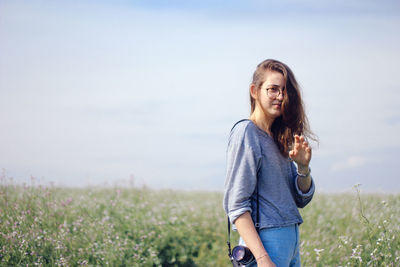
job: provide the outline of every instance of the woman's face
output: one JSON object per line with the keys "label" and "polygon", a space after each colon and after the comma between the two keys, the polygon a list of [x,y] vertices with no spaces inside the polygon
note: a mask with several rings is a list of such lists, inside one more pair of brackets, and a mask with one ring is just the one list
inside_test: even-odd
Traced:
{"label": "woman's face", "polygon": [[280,72],[269,70],[267,69],[264,82],[260,88],[252,88],[255,94],[253,97],[253,91],[252,94],[253,98],[255,98],[256,102],[256,110],[257,108],[261,109],[266,117],[273,120],[280,116],[282,113],[282,102],[284,97],[285,91],[285,81],[284,77]]}

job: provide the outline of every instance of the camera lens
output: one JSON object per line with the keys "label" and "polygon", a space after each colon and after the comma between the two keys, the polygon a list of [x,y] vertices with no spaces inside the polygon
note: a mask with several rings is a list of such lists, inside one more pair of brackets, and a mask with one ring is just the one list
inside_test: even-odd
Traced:
{"label": "camera lens", "polygon": [[234,258],[238,261],[242,260],[243,259],[245,255],[245,251],[244,247],[240,246],[238,246],[233,249],[233,253],[232,253]]}
{"label": "camera lens", "polygon": [[251,263],[254,259],[254,257],[250,250],[247,247],[243,246],[237,246],[233,248],[232,255],[234,259],[238,262],[246,265],[247,264]]}

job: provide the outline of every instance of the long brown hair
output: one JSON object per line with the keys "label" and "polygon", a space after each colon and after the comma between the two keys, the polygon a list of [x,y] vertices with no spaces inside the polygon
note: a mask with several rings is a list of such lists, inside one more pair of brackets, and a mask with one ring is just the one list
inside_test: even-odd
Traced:
{"label": "long brown hair", "polygon": [[[258,65],[253,75],[252,85],[253,83],[257,89],[261,88],[265,80],[266,72],[268,70],[280,72],[284,76],[286,83],[285,88],[285,92],[282,104],[282,115],[275,119],[271,127],[271,132],[273,136],[274,140],[283,156],[287,157],[293,143],[294,134],[302,135],[311,140],[317,141],[317,138],[310,129],[308,119],[304,110],[304,104],[301,95],[300,88],[291,69],[285,64],[276,60],[268,59]],[[251,113],[253,113],[255,109],[255,101],[250,93]]]}

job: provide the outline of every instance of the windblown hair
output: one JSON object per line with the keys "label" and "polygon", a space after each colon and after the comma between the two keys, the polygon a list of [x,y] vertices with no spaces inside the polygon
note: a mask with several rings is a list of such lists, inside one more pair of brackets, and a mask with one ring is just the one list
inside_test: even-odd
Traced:
{"label": "windblown hair", "polygon": [[[282,115],[275,119],[271,127],[271,131],[274,140],[283,156],[287,157],[292,146],[295,134],[304,136],[307,140],[311,139],[317,142],[317,138],[310,129],[308,120],[304,110],[304,104],[301,97],[300,88],[291,69],[283,63],[272,59],[267,59],[258,65],[253,75],[252,85],[253,83],[257,89],[260,89],[266,79],[266,72],[267,70],[280,72],[283,75],[286,82],[285,88],[285,92],[282,104]],[[253,113],[255,109],[256,103],[250,93],[251,113]]]}

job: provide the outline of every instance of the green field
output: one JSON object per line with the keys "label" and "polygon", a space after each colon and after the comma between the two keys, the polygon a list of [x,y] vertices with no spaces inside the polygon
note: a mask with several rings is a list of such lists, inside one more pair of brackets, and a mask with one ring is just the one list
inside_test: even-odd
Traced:
{"label": "green field", "polygon": [[[33,187],[10,185],[1,185],[0,190],[0,266],[76,266],[80,265],[99,266],[229,266],[226,243],[226,218],[222,209],[222,193],[171,191],[167,190],[157,191],[144,188],[97,188],[75,189],[37,186]],[[303,266],[400,266],[400,195],[357,194],[355,189],[352,194],[316,194],[312,202],[301,211],[305,223],[301,227],[301,254]],[[237,232],[233,238],[237,241]]]}

